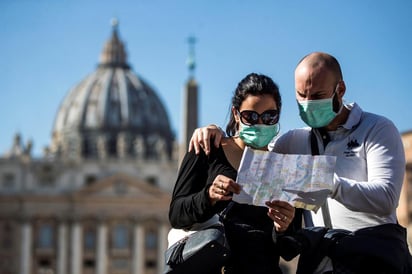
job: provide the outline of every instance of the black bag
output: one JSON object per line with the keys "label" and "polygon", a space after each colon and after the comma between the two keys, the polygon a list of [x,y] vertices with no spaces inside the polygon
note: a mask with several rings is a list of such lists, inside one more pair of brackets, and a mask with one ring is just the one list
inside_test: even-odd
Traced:
{"label": "black bag", "polygon": [[373,273],[411,273],[412,269],[410,264],[412,258],[408,248],[406,237],[407,233],[405,228],[398,224],[389,223],[385,224],[363,228],[355,231],[350,235],[346,237],[341,237],[336,243],[334,247],[330,252],[330,256],[333,262],[337,262],[353,270],[354,273],[364,273],[368,272]]}
{"label": "black bag", "polygon": [[168,248],[165,253],[165,261],[166,265],[164,273],[167,274],[177,274],[202,273],[206,274],[213,273],[220,273],[220,270],[228,259],[230,255],[230,250],[226,240],[224,229],[223,225],[217,225],[201,230],[197,231],[183,238]]}
{"label": "black bag", "polygon": [[296,273],[301,274],[312,273],[316,268],[322,259],[327,256],[332,260],[333,268],[333,273],[397,273],[401,274],[412,273],[411,265],[412,259],[406,240],[406,229],[398,224],[389,223],[360,229],[353,232],[341,229],[330,229],[323,227],[312,227],[304,228],[294,235],[294,237],[282,238],[285,244],[293,243],[296,248],[294,254],[300,253],[300,257]]}

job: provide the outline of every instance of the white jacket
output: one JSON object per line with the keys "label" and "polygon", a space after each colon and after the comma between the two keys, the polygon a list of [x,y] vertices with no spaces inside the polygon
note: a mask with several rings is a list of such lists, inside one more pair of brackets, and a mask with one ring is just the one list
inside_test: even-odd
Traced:
{"label": "white jacket", "polygon": [[[399,132],[392,122],[385,117],[362,111],[357,104],[353,103],[345,106],[350,112],[347,121],[335,131],[329,133],[331,140],[324,150],[321,137],[317,135],[319,151],[320,155],[332,155],[337,157],[334,179],[335,190],[328,200],[329,209],[333,228],[347,229],[352,231],[364,227],[380,224],[397,222],[396,209],[398,205],[405,169],[405,156],[402,142]],[[311,129],[307,127],[288,131],[269,145],[269,149],[278,153],[291,154],[311,154],[310,133]],[[316,214],[312,212],[313,221],[315,226],[324,226],[320,209]]]}

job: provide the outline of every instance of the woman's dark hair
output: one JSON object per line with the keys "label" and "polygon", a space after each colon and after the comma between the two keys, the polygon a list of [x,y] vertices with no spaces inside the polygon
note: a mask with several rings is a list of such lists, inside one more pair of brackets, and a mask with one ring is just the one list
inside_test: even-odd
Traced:
{"label": "woman's dark hair", "polygon": [[261,74],[251,73],[244,78],[240,81],[236,89],[232,98],[231,106],[230,111],[230,118],[229,122],[226,127],[226,132],[227,136],[235,136],[238,130],[238,126],[236,122],[231,108],[239,109],[242,103],[249,95],[254,96],[266,95],[267,94],[273,96],[279,113],[281,112],[281,97],[278,86],[276,85],[270,77]]}

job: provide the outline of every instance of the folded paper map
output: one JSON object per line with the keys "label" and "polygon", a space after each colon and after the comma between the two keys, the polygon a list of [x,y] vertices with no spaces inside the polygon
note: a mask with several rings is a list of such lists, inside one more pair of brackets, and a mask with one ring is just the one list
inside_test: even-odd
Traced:
{"label": "folded paper map", "polygon": [[316,211],[322,206],[333,188],[333,177],[336,160],[335,156],[318,155],[314,156],[310,155],[280,154],[273,152],[254,150],[247,147],[244,151],[238,172],[237,181],[242,187],[242,193],[233,195],[233,200],[242,203],[264,206],[266,201],[277,200],[287,201],[292,205],[296,207]]}

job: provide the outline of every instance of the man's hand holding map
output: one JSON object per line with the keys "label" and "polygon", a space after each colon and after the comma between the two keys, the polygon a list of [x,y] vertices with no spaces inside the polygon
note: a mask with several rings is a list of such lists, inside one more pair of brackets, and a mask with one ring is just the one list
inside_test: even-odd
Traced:
{"label": "man's hand holding map", "polygon": [[273,152],[254,150],[247,147],[244,152],[238,172],[237,181],[242,187],[241,193],[233,196],[233,200],[238,202],[264,206],[266,201],[277,200],[281,200],[289,202],[293,206],[310,210],[317,211],[323,204],[333,188],[333,177],[336,160],[335,156],[277,154]]}

